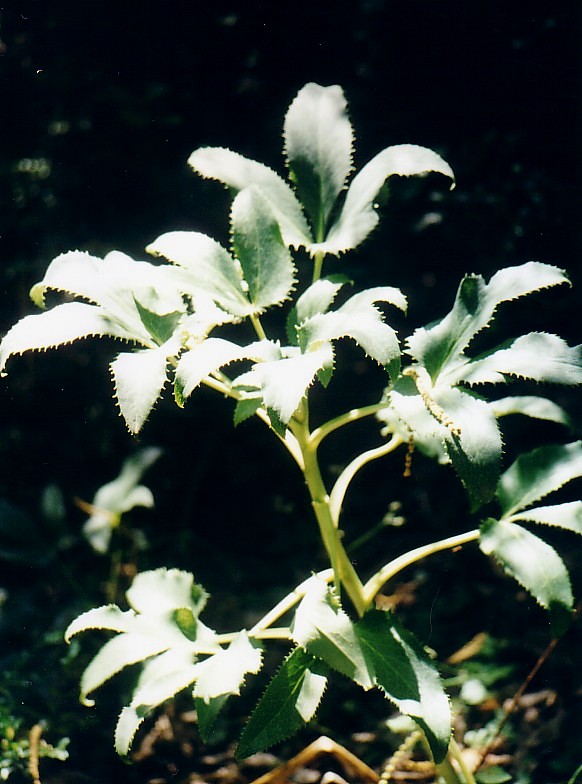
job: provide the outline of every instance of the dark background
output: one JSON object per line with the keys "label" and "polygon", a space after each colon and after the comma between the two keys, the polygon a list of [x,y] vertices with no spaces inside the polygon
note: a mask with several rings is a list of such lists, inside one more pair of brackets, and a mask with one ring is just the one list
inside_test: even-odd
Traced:
{"label": "dark background", "polygon": [[[309,81],[343,86],[356,132],[356,167],[387,145],[414,142],[436,149],[454,167],[458,187],[450,194],[438,178],[395,184],[379,230],[343,264],[358,285],[399,285],[410,298],[410,317],[398,324],[405,334],[449,310],[459,278],[465,271],[490,275],[498,268],[534,259],[567,268],[576,288],[550,292],[517,310],[504,327],[554,330],[576,343],[582,286],[580,258],[580,5],[575,2],[474,3],[465,1],[253,2],[22,2],[0,3],[0,334],[33,308],[27,292],[56,254],[77,247],[100,255],[115,248],[142,259],[145,245],[167,229],[197,229],[227,242],[228,197],[217,184],[201,181],[185,166],[189,152],[202,145],[226,146],[283,170],[281,127],[285,110],[300,87]],[[300,526],[308,512],[300,480],[264,429],[250,422],[232,435],[229,404],[201,391],[181,413],[166,395],[136,443],[161,445],[166,453],[148,480],[156,495],[158,511],[138,517],[153,546],[141,556],[140,568],[169,565],[193,570],[216,598],[215,617],[228,628],[321,564],[315,533]],[[0,626],[0,642],[13,652],[95,602],[108,565],[95,559],[77,537],[83,517],[72,499],[91,499],[97,487],[117,474],[122,459],[136,447],[116,412],[107,367],[116,347],[87,341],[84,345],[11,361],[0,391],[0,497],[28,517],[24,538],[51,552],[86,590],[71,593],[50,572],[27,561],[25,543],[8,540],[2,580],[8,597]],[[455,530],[466,529],[466,507],[451,476],[437,476],[419,460],[416,485],[397,490],[383,467],[375,466],[355,484],[345,511],[353,538],[379,519],[394,496],[429,530],[457,519]],[[488,623],[500,634],[541,621],[536,609],[520,607],[502,623],[496,601],[485,598],[475,614],[455,593],[455,578],[440,573],[443,604],[431,607],[456,629],[443,654]],[[341,362],[348,375],[331,390],[337,407],[377,399],[382,380],[347,346]],[[67,508],[64,534],[51,532],[38,514],[43,489],[53,483],[61,489]],[[362,426],[323,456],[330,465],[346,463],[361,443],[376,443],[375,427]],[[518,443],[535,446],[543,437],[565,438],[557,429],[515,426]],[[395,552],[408,546],[405,532],[396,545],[386,537],[380,544]],[[426,638],[429,618],[419,611],[413,624]],[[377,566],[377,550],[362,552],[365,568]],[[365,401],[355,395],[353,376],[367,387]],[[447,610],[447,591],[463,622]],[[555,398],[573,407],[574,397],[556,393]],[[532,646],[543,646],[544,622]],[[48,701],[26,692],[34,706]]]}

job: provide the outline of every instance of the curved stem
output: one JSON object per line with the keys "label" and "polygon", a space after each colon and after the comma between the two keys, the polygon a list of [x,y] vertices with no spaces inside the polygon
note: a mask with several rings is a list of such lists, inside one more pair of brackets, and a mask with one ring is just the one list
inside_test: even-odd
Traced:
{"label": "curved stem", "polygon": [[[299,585],[291,592],[280,601],[259,621],[250,629],[249,635],[255,636],[269,627],[299,602],[304,596],[306,592],[308,583],[312,578],[310,577]],[[317,573],[317,577],[326,582],[331,582],[333,579],[333,570],[328,569],[321,572]]]}
{"label": "curved stem", "polygon": [[338,429],[349,423],[354,422],[376,413],[386,407],[386,403],[380,402],[371,405],[353,409],[327,422],[314,430],[311,436],[311,443],[316,448],[326,436]]}
{"label": "curved stem", "polygon": [[475,778],[472,772],[467,765],[459,747],[454,737],[451,737],[449,747],[449,755],[455,759],[460,769],[465,782],[465,784],[476,784]]}
{"label": "curved stem", "polygon": [[330,495],[330,512],[336,528],[337,528],[344,498],[350,483],[360,469],[370,462],[388,454],[398,447],[403,442],[399,436],[393,435],[389,441],[376,448],[368,450],[362,453],[352,460],[342,472],[335,483]]}
{"label": "curved stem", "polygon": [[364,587],[364,596],[366,601],[369,605],[385,583],[405,568],[423,559],[428,556],[443,550],[454,548],[479,539],[479,529],[475,529],[468,532],[454,536],[426,545],[416,548],[398,557],[387,564],[368,580]]}

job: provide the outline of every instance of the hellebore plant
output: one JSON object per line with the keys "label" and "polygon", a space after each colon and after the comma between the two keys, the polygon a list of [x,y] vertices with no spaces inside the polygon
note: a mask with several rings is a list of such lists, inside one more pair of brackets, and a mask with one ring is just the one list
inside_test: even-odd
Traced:
{"label": "hellebore plant", "polygon": [[[0,344],[0,370],[13,354],[59,346],[87,336],[117,337],[133,345],[110,364],[119,408],[131,433],[139,432],[170,378],[177,404],[182,407],[202,384],[233,400],[235,425],[255,416],[271,429],[303,473],[330,568],[307,578],[250,629],[219,635],[200,620],[208,596],[190,573],[166,568],[138,574],[127,593],[128,610],[110,604],[84,613],[67,629],[66,639],[92,628],[116,632],[90,663],[80,682],[82,700],[127,665],[143,663],[130,703],[121,711],[115,735],[116,751],[125,756],[144,717],[183,689],[192,690],[202,739],[209,738],[214,721],[230,696],[239,694],[246,677],[261,670],[263,646],[271,639],[288,641],[290,650],[250,717],[238,745],[238,757],[246,757],[289,736],[314,717],[332,670],[345,675],[364,690],[377,688],[421,729],[441,775],[448,781],[460,781],[447,755],[455,752],[448,699],[433,659],[393,613],[375,607],[375,596],[401,570],[434,553],[476,541],[548,611],[554,635],[565,632],[574,602],[567,568],[555,549],[540,536],[543,526],[557,526],[582,535],[582,501],[545,504],[546,497],[582,474],[582,443],[541,446],[504,468],[500,418],[514,414],[568,424],[567,414],[549,399],[536,395],[501,397],[492,393],[515,378],[570,386],[582,382],[581,352],[553,334],[532,331],[475,354],[472,340],[489,326],[504,303],[569,281],[562,270],[536,261],[500,270],[488,282],[476,273],[463,277],[451,310],[438,321],[413,332],[403,350],[385,315],[392,309],[407,310],[403,292],[387,285],[350,293],[340,256],[360,245],[379,223],[377,204],[388,178],[439,173],[453,184],[453,171],[436,152],[410,144],[386,147],[352,177],[353,133],[341,88],[308,84],[298,92],[283,123],[289,183],[265,165],[223,148],[200,148],[188,160],[196,173],[226,184],[233,196],[230,217],[230,250],[203,233],[174,230],[155,239],[146,251],[169,262],[136,261],[116,251],[101,259],[77,250],[56,257],[30,295],[41,308],[48,290],[64,293],[67,301],[17,322]],[[367,464],[402,449],[401,466],[412,447],[455,470],[481,525],[402,554],[371,575],[360,575],[347,554],[341,523],[342,503],[354,477]],[[327,387],[335,373],[334,356],[343,338],[351,338],[371,360],[386,369],[386,388],[381,398],[312,427],[309,409],[312,386]],[[352,459],[330,488],[323,481],[317,447],[336,431],[366,417],[377,417],[383,442]],[[270,334],[262,318],[267,309],[287,308],[285,334]],[[311,259],[308,280],[300,278],[294,252]],[[107,537],[109,529],[95,522],[94,536]],[[250,322],[255,339],[244,343]],[[241,342],[230,339],[241,324]]]}

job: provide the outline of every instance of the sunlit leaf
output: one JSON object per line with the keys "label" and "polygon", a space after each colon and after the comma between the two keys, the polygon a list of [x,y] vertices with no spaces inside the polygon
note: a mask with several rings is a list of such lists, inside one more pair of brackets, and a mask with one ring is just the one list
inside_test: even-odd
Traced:
{"label": "sunlit leaf", "polygon": [[188,162],[192,169],[204,177],[217,180],[238,191],[254,185],[259,187],[264,196],[268,199],[276,215],[284,241],[288,245],[296,248],[305,245],[309,245],[312,241],[311,233],[298,201],[289,185],[271,169],[265,165],[224,148],[205,147],[195,151],[190,155]]}
{"label": "sunlit leaf", "polygon": [[486,555],[493,555],[507,573],[515,579],[549,612],[554,634],[559,635],[563,633],[568,625],[573,607],[573,599],[568,572],[561,558],[551,546],[529,531],[514,523],[503,520],[497,521],[490,518],[481,525],[480,547]]}
{"label": "sunlit leaf", "polygon": [[288,296],[295,282],[295,270],[289,250],[282,240],[279,226],[270,203],[258,187],[249,187],[239,193],[232,204],[231,215],[231,229],[233,249],[241,265],[244,278],[248,287],[248,298],[258,312],[270,306],[282,303]]}
{"label": "sunlit leaf", "polygon": [[97,608],[94,608],[82,614],[70,623],[65,632],[65,639],[68,643],[73,636],[83,631],[100,629],[120,632],[128,632],[136,629],[135,621],[136,615],[132,610],[126,611],[122,611],[115,605],[111,604]]}
{"label": "sunlit leaf", "polygon": [[459,370],[458,379],[469,384],[495,383],[506,382],[506,376],[520,377],[540,382],[567,384],[582,384],[582,346],[569,347],[565,341],[556,335],[534,332],[522,336],[514,340],[506,347],[490,352],[483,357],[478,357]]}
{"label": "sunlit leaf", "polygon": [[459,288],[453,308],[448,315],[432,326],[418,329],[408,340],[408,351],[415,360],[425,367],[434,381],[450,361],[457,362],[474,337],[489,324],[500,304],[548,287],[568,282],[564,272],[552,266],[535,262],[529,262],[522,265],[501,270],[494,275],[487,285],[480,275],[466,275]]}
{"label": "sunlit leaf", "polygon": [[237,758],[241,759],[264,750],[289,737],[313,718],[323,695],[327,681],[327,669],[324,664],[300,648],[296,648],[286,659],[270,683],[254,710],[242,734],[236,752]]}
{"label": "sunlit leaf", "polygon": [[296,323],[300,324],[317,314],[326,312],[331,305],[340,289],[345,284],[346,280],[340,280],[332,278],[320,278],[306,289],[296,301]]}
{"label": "sunlit leaf", "polygon": [[27,351],[44,350],[71,343],[78,339],[95,336],[108,336],[133,341],[134,338],[132,334],[106,316],[98,306],[77,302],[71,302],[59,305],[44,313],[26,316],[14,325],[4,337],[0,345],[0,372],[3,372],[7,361],[13,355],[19,355]]}
{"label": "sunlit leaf", "polygon": [[237,316],[243,317],[256,310],[249,301],[244,289],[241,272],[232,256],[216,241],[201,233],[185,231],[174,231],[163,234],[145,249],[153,255],[162,256],[182,268],[186,273],[183,279],[194,295],[198,291],[206,293],[222,308]]}
{"label": "sunlit leaf", "polygon": [[140,431],[156,402],[161,395],[167,379],[167,367],[168,357],[174,354],[178,348],[174,340],[155,349],[144,349],[128,353],[120,353],[110,365],[115,387],[115,392],[120,411],[131,433],[135,434]]}
{"label": "sunlit leaf", "polygon": [[313,577],[295,614],[291,630],[292,637],[296,643],[304,648],[311,654],[326,662],[329,666],[345,675],[366,690],[372,688],[374,684],[373,677],[370,673],[352,622],[339,604],[331,589],[317,577]]}
{"label": "sunlit leaf", "polygon": [[285,151],[291,176],[303,204],[312,221],[316,243],[323,240],[327,223],[337,197],[343,188],[351,167],[353,131],[347,116],[347,105],[341,86],[324,87],[310,82],[302,88],[289,107],[284,124]]}
{"label": "sunlit leaf", "polygon": [[310,252],[320,251],[336,255],[356,247],[373,231],[379,220],[375,202],[386,180],[392,176],[411,176],[422,175],[432,172],[439,172],[454,181],[454,175],[449,165],[437,154],[431,150],[416,145],[404,144],[389,147],[383,150],[364,166],[352,181],[348,189],[343,207],[337,219],[330,229],[324,241],[311,247]]}
{"label": "sunlit leaf", "polygon": [[160,568],[152,571],[142,572],[136,576],[126,594],[129,605],[137,612],[151,615],[164,614],[180,608],[190,608],[196,617],[200,614],[205,606],[208,596],[202,587],[194,582],[193,574],[181,570]]}
{"label": "sunlit leaf", "polygon": [[550,421],[568,426],[570,423],[570,419],[566,411],[556,404],[545,398],[534,396],[517,396],[513,397],[505,397],[498,400],[491,401],[489,405],[492,411],[497,418],[513,414],[521,414],[530,417]]}

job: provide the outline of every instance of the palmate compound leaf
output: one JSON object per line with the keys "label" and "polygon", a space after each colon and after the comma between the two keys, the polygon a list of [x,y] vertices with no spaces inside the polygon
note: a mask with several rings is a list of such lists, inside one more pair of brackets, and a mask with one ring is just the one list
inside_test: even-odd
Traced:
{"label": "palmate compound leaf", "polygon": [[386,395],[392,411],[382,412],[379,418],[403,437],[412,436],[419,447],[444,462],[449,458],[467,489],[474,509],[492,498],[501,465],[502,443],[495,418],[511,412],[563,421],[567,420],[548,400],[544,405],[541,398],[512,398],[506,406],[488,403],[459,385],[481,382],[506,382],[513,375],[535,380],[572,384],[582,382],[582,371],[579,348],[569,348],[559,337],[533,332],[518,338],[509,344],[474,359],[466,355],[465,351],[475,336],[490,323],[500,302],[568,281],[562,271],[547,265],[531,262],[522,266],[500,270],[487,285],[480,276],[467,276],[462,280],[452,311],[435,325],[419,329],[408,339],[408,352],[417,362],[404,373],[414,380],[416,391],[409,380],[402,378]]}
{"label": "palmate compound leaf", "polygon": [[241,191],[251,186],[257,186],[270,204],[277,219],[284,242],[291,247],[309,246],[314,241],[300,204],[290,186],[270,168],[264,165],[225,148],[204,147],[195,151],[189,156],[188,163],[194,171],[206,178],[217,180],[237,191]]}
{"label": "palmate compound leaf", "polygon": [[234,200],[231,209],[231,232],[233,249],[242,268],[243,276],[248,288],[248,298],[258,311],[281,303],[287,298],[295,283],[295,268],[288,248],[283,242],[275,214],[268,200],[257,187],[253,186],[242,190]]}
{"label": "palmate compound leaf", "polygon": [[515,579],[549,612],[553,633],[557,636],[561,635],[568,627],[573,607],[573,597],[567,568],[555,549],[538,537],[514,522],[489,518],[482,524],[480,534],[480,547],[485,554],[494,556],[506,572]]}
{"label": "palmate compound leaf", "polygon": [[334,356],[332,344],[328,342],[304,353],[297,347],[287,347],[280,349],[280,359],[257,362],[251,370],[235,378],[235,386],[243,390],[253,389],[259,391],[266,409],[285,426],[290,421],[317,375],[322,371],[332,368]]}
{"label": "palmate compound leaf", "polygon": [[285,152],[291,179],[294,183],[302,203],[311,219],[316,242],[322,242],[330,214],[350,172],[353,140],[353,130],[347,116],[347,104],[342,89],[337,85],[326,87],[310,82],[301,89],[291,104],[285,117],[284,128]]}
{"label": "palmate compound leaf", "polygon": [[321,252],[337,255],[356,247],[371,233],[378,223],[379,219],[376,202],[379,194],[387,179],[393,176],[422,176],[434,171],[440,173],[454,181],[454,175],[450,166],[436,153],[429,149],[417,145],[404,144],[388,147],[379,153],[363,167],[353,179],[347,191],[345,201],[339,214],[323,241],[312,245],[309,249],[310,253]]}
{"label": "palmate compound leaf", "polygon": [[289,655],[271,681],[252,714],[241,736],[236,752],[237,758],[242,759],[264,750],[294,734],[314,717],[326,687],[328,668],[322,661],[304,651],[301,647],[297,647]]}
{"label": "palmate compound leaf", "polygon": [[487,285],[481,275],[468,275],[464,277],[459,287],[452,310],[442,319],[433,325],[417,329],[407,341],[409,354],[427,370],[433,382],[452,365],[454,370],[461,364],[469,360],[463,354],[475,336],[490,324],[498,307],[502,302],[516,299],[547,287],[568,283],[568,279],[564,272],[555,267],[537,262],[529,262],[522,265],[503,269],[496,273]]}
{"label": "palmate compound leaf", "polygon": [[436,761],[442,760],[447,752],[451,720],[449,703],[436,668],[413,636],[401,627],[391,614],[374,610],[368,612],[354,624],[341,607],[331,588],[314,576],[307,587],[305,597],[297,608],[291,631],[293,639],[306,651],[349,678],[366,690],[376,686],[404,713],[417,721],[425,733]]}
{"label": "palmate compound leaf", "polygon": [[369,356],[389,370],[391,376],[396,377],[400,366],[400,348],[395,331],[383,321],[382,315],[373,303],[386,302],[406,311],[407,304],[405,296],[398,289],[391,287],[376,287],[355,294],[336,310],[312,315],[297,327],[299,344],[304,350],[317,348],[320,344],[344,337],[351,337],[360,345]]}

